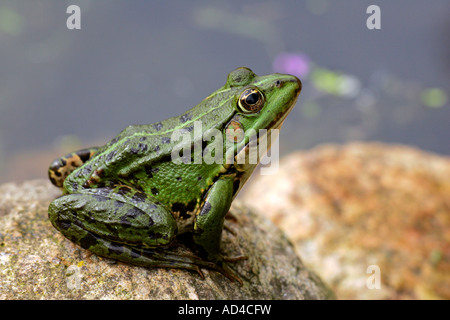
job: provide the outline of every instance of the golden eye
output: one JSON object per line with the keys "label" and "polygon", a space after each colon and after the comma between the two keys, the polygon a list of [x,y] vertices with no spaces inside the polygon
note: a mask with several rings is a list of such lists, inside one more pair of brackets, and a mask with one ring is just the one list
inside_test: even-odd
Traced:
{"label": "golden eye", "polygon": [[264,104],[264,97],[263,95],[258,89],[254,88],[248,88],[242,92],[238,101],[238,105],[241,110],[246,113],[254,113],[260,111]]}

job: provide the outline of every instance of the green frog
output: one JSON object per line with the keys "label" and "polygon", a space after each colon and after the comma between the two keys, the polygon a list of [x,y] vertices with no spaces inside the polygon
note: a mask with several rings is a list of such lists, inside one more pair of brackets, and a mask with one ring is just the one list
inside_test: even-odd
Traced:
{"label": "green frog", "polygon": [[[230,72],[225,85],[211,94],[196,106],[181,115],[154,124],[129,126],[103,146],[84,149],[71,153],[52,162],[48,172],[50,181],[64,193],[51,203],[48,210],[50,220],[55,228],[73,242],[98,255],[128,263],[148,267],[182,268],[197,271],[202,276],[201,267],[218,271],[230,279],[243,283],[226,262],[244,260],[246,256],[226,257],[220,254],[220,244],[224,221],[233,200],[258,164],[237,162],[238,157],[249,153],[251,137],[247,132],[263,129],[271,130],[280,128],[284,120],[295,104],[301,89],[301,81],[294,76],[281,74],[257,76],[250,69],[242,67]],[[174,150],[181,144],[174,136],[174,132],[181,132],[192,139],[192,146],[199,145],[205,151],[218,139],[204,138],[212,132],[218,132],[224,140],[223,149],[217,149],[213,154],[219,155],[223,161],[189,161],[195,152],[183,154],[182,161],[173,161]],[[171,245],[176,237],[182,234],[192,244],[195,254],[182,254]],[[201,133],[194,129],[196,124],[201,124]],[[229,134],[236,130],[241,134]]]}

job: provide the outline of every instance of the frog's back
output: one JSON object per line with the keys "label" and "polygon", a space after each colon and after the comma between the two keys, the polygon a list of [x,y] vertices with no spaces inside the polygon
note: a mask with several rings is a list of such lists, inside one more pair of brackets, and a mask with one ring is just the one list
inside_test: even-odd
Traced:
{"label": "frog's back", "polygon": [[[171,162],[171,155],[174,148],[180,141],[173,141],[172,134],[178,129],[190,133],[191,141],[200,138],[205,131],[212,128],[222,130],[236,112],[231,102],[233,95],[228,88],[223,87],[209,96],[196,106],[182,114],[157,123],[142,125],[132,125],[127,127],[109,142],[97,150],[91,159],[73,172],[64,183],[64,187],[69,193],[77,191],[81,188],[94,188],[118,183],[127,185],[136,185],[143,189],[154,175],[151,170],[162,163]],[[141,176],[137,179],[136,174],[141,174],[147,171],[148,177]],[[182,168],[174,167],[175,173]],[[193,170],[195,166],[191,166],[189,170]],[[196,128],[200,124],[200,131]]]}
{"label": "frog's back", "polygon": [[[191,141],[195,139],[194,135],[201,134],[210,128],[223,129],[224,125],[230,120],[234,113],[234,109],[225,97],[229,96],[222,93],[219,89],[217,94],[213,94],[207,98],[198,105],[179,116],[176,116],[160,122],[146,125],[132,125],[127,127],[114,138],[104,146],[99,149],[95,156],[96,160],[95,162],[109,164],[120,170],[115,164],[120,162],[121,165],[129,169],[136,168],[141,165],[159,161],[165,157],[170,157],[173,149],[180,141],[172,141],[172,134],[177,130],[183,130],[184,133],[190,133]],[[194,126],[196,121],[201,124],[200,132],[196,132],[197,128]]]}

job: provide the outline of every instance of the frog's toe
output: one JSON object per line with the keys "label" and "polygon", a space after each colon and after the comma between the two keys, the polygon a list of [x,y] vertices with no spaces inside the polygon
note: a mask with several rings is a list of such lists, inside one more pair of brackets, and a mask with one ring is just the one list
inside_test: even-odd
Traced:
{"label": "frog's toe", "polygon": [[221,263],[216,265],[216,270],[232,281],[235,281],[239,283],[241,287],[242,285],[243,287],[243,282],[239,276],[225,263],[221,262]]}
{"label": "frog's toe", "polygon": [[242,255],[238,255],[240,256],[228,257],[223,257],[223,260],[227,262],[235,262],[245,260],[249,259],[248,258],[248,256]]}

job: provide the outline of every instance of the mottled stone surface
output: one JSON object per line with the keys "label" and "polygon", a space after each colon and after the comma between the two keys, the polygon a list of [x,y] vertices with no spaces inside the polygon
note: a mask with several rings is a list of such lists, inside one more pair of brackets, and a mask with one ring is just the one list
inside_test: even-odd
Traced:
{"label": "mottled stone surface", "polygon": [[[405,146],[370,143],[356,143],[342,146],[325,145],[309,151],[292,154],[282,160],[276,176],[259,176],[248,187],[241,198],[245,204],[263,213],[283,229],[295,244],[298,252],[308,266],[317,272],[334,290],[338,298],[361,299],[432,299],[437,298],[450,299],[450,159]],[[381,272],[381,289],[370,290],[366,283],[375,284],[374,269],[367,270],[369,266],[377,266]]]}
{"label": "mottled stone surface", "polygon": [[233,204],[232,211],[238,221],[227,220],[226,224],[232,232],[224,231],[222,246],[225,255],[234,256],[241,254],[249,255],[249,259],[231,264],[232,268],[237,272],[244,282],[242,287],[214,271],[202,270],[205,276],[203,281],[197,273],[185,270],[156,268],[150,269],[118,263],[112,260],[100,258],[73,244],[54,229],[47,218],[47,207],[51,200],[61,193],[46,181],[38,180],[18,184],[8,183],[0,186],[0,299],[325,299],[334,296],[316,275],[306,268],[296,254],[294,248],[282,232],[267,219],[260,216],[237,203]]}

